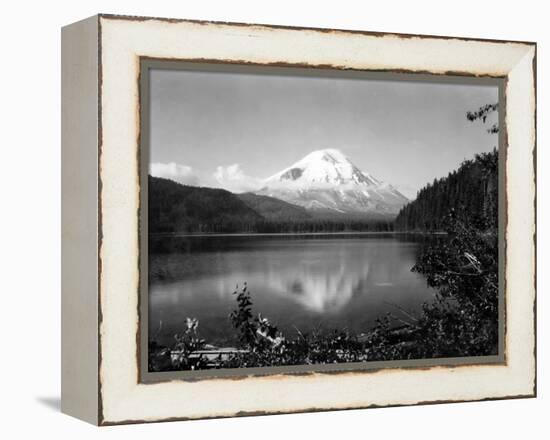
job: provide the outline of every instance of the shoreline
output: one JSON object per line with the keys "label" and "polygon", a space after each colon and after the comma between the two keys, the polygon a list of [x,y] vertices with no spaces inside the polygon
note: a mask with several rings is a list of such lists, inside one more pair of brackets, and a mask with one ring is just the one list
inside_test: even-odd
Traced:
{"label": "shoreline", "polygon": [[363,235],[405,235],[409,234],[420,235],[447,235],[447,233],[442,231],[429,232],[423,231],[344,231],[340,232],[314,232],[262,233],[148,233],[149,237],[154,238],[178,238],[195,237],[199,238],[208,237],[228,237],[267,236],[340,236]]}

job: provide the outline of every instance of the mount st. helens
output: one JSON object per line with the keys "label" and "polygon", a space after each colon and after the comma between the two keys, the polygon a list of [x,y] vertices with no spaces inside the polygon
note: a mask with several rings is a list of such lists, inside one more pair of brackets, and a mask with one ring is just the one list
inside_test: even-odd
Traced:
{"label": "mount st. helens", "polygon": [[255,194],[264,195],[282,200],[291,204],[301,206],[315,213],[324,213],[359,215],[395,216],[399,211],[409,200],[391,185],[380,181],[368,173],[362,171],[356,166],[341,152],[335,149],[325,149],[312,152],[296,163],[265,180],[262,188]]}
{"label": "mount st. helens", "polygon": [[293,165],[264,180],[259,191],[235,194],[227,190],[183,185],[167,179],[149,176],[149,231],[153,233],[282,233],[366,231],[391,231],[393,220],[401,208],[407,203],[408,199],[391,186],[362,171],[338,150],[328,149],[312,152]]}

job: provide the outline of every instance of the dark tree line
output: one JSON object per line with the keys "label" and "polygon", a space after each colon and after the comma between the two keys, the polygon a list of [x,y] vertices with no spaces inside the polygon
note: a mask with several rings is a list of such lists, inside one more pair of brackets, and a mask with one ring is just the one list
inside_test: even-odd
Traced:
{"label": "dark tree line", "polygon": [[273,198],[251,194],[237,195],[225,190],[182,185],[173,181],[149,176],[148,228],[150,233],[296,233],[348,232],[369,231],[390,231],[394,228],[391,219],[379,216],[374,218],[312,215],[304,209]]}
{"label": "dark tree line", "polygon": [[[415,200],[403,207],[396,218],[394,225],[396,230],[441,231],[445,229],[447,216],[451,214],[459,221],[463,221],[480,230],[490,230],[495,232],[498,226],[498,151],[495,147],[492,152],[479,154],[472,159],[464,161],[457,170],[449,173],[447,177],[436,179],[419,191]],[[466,113],[466,119],[471,122],[480,121],[485,124],[489,115],[498,111],[498,103],[491,103]],[[491,134],[499,133],[498,123],[496,123],[486,130]]]}
{"label": "dark tree line", "polygon": [[388,232],[393,231],[393,225],[391,220],[347,220],[325,219],[311,219],[313,220],[282,222],[273,221],[257,222],[255,225],[255,232],[262,233],[323,233],[346,232],[366,232],[370,231],[377,232]]}
{"label": "dark tree line", "polygon": [[419,191],[416,199],[402,208],[397,217],[394,224],[396,230],[441,231],[445,228],[445,217],[452,211],[456,213],[458,219],[466,220],[478,229],[496,229],[498,216],[498,152],[496,148],[488,153],[477,154],[474,159],[464,161],[457,170],[449,173],[447,177],[436,179]]}
{"label": "dark tree line", "polygon": [[149,231],[155,233],[188,232],[251,232],[254,224],[258,221],[262,221],[262,217],[231,192],[220,189],[205,188],[182,185],[167,179],[158,178],[149,176],[148,198],[148,223]]}

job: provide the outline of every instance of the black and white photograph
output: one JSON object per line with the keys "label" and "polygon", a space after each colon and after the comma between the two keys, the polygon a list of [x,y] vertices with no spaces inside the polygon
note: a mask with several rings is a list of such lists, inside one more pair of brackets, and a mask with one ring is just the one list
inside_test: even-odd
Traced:
{"label": "black and white photograph", "polygon": [[369,76],[358,74],[303,73],[294,69],[219,68],[184,64],[178,68],[158,66],[147,71],[146,125],[147,189],[147,240],[148,372],[154,372],[357,363],[496,357],[502,355],[499,236],[499,188],[503,177],[499,165],[499,83],[486,81],[417,79],[396,74]]}

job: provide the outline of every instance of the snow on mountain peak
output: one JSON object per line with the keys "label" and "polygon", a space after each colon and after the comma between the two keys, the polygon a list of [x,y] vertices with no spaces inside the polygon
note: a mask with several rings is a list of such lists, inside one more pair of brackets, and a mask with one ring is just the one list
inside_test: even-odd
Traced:
{"label": "snow on mountain peak", "polygon": [[264,185],[258,193],[275,197],[300,206],[315,210],[329,210],[341,213],[350,212],[362,212],[395,213],[409,200],[390,185],[380,181],[357,167],[339,149],[321,149],[310,153],[297,162],[265,180]]}
{"label": "snow on mountain peak", "polygon": [[332,163],[342,163],[349,162],[349,160],[340,150],[336,149],[332,149],[323,149],[314,151],[305,156],[300,162],[309,162],[313,161],[320,160],[326,161]]}
{"label": "snow on mountain peak", "polygon": [[317,188],[333,187],[336,185],[365,185],[369,186],[381,184],[378,180],[368,174],[361,171],[339,150],[335,149],[323,149],[321,150],[313,151],[291,166],[272,176],[265,181],[266,186]]}

